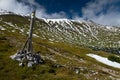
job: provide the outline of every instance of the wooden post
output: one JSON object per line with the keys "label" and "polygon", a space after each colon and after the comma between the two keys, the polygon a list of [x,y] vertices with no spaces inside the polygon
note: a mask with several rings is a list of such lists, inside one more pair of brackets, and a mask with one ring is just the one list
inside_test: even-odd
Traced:
{"label": "wooden post", "polygon": [[33,11],[31,15],[31,17],[30,26],[28,40],[29,38],[28,43],[27,47],[28,45],[27,49],[27,52],[32,53],[33,53],[32,40],[33,29],[35,16],[35,11]]}

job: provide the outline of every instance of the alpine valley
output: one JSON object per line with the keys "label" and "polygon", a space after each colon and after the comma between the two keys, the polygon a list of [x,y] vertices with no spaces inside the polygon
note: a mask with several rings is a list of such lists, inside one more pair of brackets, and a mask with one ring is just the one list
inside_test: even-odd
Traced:
{"label": "alpine valley", "polygon": [[[17,50],[21,49],[23,46],[28,35],[29,31],[28,28],[29,30],[30,17],[16,14],[7,11],[1,10],[0,13],[0,79],[3,80],[35,80],[120,80],[120,66],[116,67],[118,65],[120,65],[120,26],[110,26],[98,24],[90,20],[82,20],[60,19],[48,19],[40,18],[42,19],[36,18],[35,21],[33,35],[33,47],[35,51],[39,53],[44,60],[45,62],[44,64],[36,65],[30,68],[25,66],[24,67],[20,67],[18,66],[18,62],[16,61],[11,60],[9,56],[15,54]],[[112,56],[117,57],[118,61],[119,62],[112,61],[108,58]],[[106,59],[106,64],[103,59],[103,58]],[[113,66],[108,63],[112,62]]]}

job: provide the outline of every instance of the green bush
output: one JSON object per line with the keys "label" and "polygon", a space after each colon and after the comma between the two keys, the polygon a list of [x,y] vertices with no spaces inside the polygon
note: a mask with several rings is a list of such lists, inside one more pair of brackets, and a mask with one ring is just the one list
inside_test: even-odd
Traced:
{"label": "green bush", "polygon": [[114,56],[109,56],[108,59],[112,61],[120,63],[120,57]]}
{"label": "green bush", "polygon": [[51,73],[55,73],[55,70],[53,69],[51,69],[47,72]]}

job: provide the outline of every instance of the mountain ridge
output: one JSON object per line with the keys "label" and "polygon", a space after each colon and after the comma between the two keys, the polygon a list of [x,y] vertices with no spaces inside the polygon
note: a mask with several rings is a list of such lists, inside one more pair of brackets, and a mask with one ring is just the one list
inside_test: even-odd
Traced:
{"label": "mountain ridge", "polygon": [[[66,19],[38,19],[37,17],[36,24],[36,25],[39,30],[35,30],[35,34],[33,34],[42,38],[49,38],[51,40],[59,41],[63,41],[64,43],[64,41],[81,45],[89,46],[93,47],[92,46],[98,47],[98,46],[102,48],[120,48],[119,39],[120,32],[120,28],[118,27],[109,26],[105,26],[95,23],[92,21],[85,21]],[[23,17],[24,18],[27,20],[27,18],[28,17],[24,16]],[[21,31],[24,32],[24,29],[23,31],[21,27]],[[29,17],[27,22],[28,23],[29,21]],[[41,34],[42,35],[37,35],[37,34]],[[10,14],[13,15],[15,14]],[[43,31],[39,31],[41,30],[42,30]],[[22,19],[22,15],[21,17]],[[26,25],[28,25],[27,23]],[[46,32],[48,33],[45,33]]]}
{"label": "mountain ridge", "polygon": [[[118,79],[120,78],[119,73],[120,75],[120,71],[119,68],[111,67],[105,64],[103,64],[88,56],[87,55],[91,53],[94,54],[104,57],[106,59],[110,56],[118,56],[120,55],[110,54],[107,52],[101,51],[96,51],[97,48],[97,50],[108,47],[109,48],[117,48],[118,51],[119,45],[116,43],[120,43],[119,41],[120,31],[119,27],[116,27],[108,28],[92,22],[73,21],[64,19],[62,20],[60,19],[56,21],[55,19],[53,20],[40,19],[36,18],[35,21],[34,29],[33,34],[33,47],[34,51],[38,52],[45,61],[45,64],[37,65],[34,66],[30,68],[25,67],[19,67],[17,62],[16,61],[12,61],[9,57],[17,52],[18,49],[19,51],[22,47],[27,38],[29,31],[29,29],[30,17],[26,16],[23,16],[15,14],[10,14],[8,15],[0,15],[0,61],[0,71],[1,69],[0,75],[2,80],[10,79],[12,80],[16,80],[16,78],[19,80],[23,79],[34,80],[36,79],[41,80],[49,80],[47,79],[56,80],[80,80],[78,79],[85,80],[97,80],[95,79],[103,80]],[[8,74],[8,77],[4,76]],[[93,47],[95,50],[92,50]]]}

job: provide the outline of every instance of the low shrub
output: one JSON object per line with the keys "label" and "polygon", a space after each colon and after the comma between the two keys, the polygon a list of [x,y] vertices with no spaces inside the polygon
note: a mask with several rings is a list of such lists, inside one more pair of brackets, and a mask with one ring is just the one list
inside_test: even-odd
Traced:
{"label": "low shrub", "polygon": [[115,56],[111,55],[113,56],[109,56],[108,59],[112,61],[120,63],[120,57]]}

